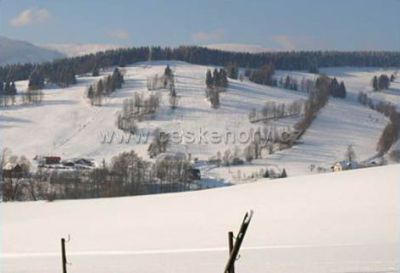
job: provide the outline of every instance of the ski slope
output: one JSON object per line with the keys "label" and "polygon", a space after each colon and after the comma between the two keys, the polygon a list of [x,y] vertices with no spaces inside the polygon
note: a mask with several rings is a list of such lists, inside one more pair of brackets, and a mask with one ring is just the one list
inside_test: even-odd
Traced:
{"label": "ski slope", "polygon": [[72,201],[0,203],[1,220],[0,225],[1,242],[0,269],[2,273],[52,273],[61,271],[60,246],[60,237],[72,237],[67,244],[68,273],[110,273],[145,272],[149,273],[222,272],[228,256],[227,243],[227,232],[231,230],[236,233],[246,210],[253,209],[255,213],[244,241],[240,259],[236,263],[236,271],[246,273],[269,272],[286,273],[335,272],[400,272],[400,179],[400,165],[387,166],[330,174],[296,177],[272,181],[266,180],[250,184],[193,192],[145,196]]}
{"label": "ski slope", "polygon": [[[237,147],[242,151],[249,143],[234,142],[228,137],[216,144],[211,142],[210,137],[211,132],[216,132],[226,137],[229,132],[237,134],[263,128],[263,124],[251,124],[248,119],[249,112],[253,109],[261,109],[266,102],[288,103],[308,97],[305,93],[258,85],[248,81],[229,80],[229,87],[226,92],[221,93],[221,105],[219,109],[212,109],[205,97],[205,72],[213,67],[194,65],[177,61],[141,62],[124,68],[126,84],[105,101],[102,107],[91,107],[86,97],[86,89],[88,85],[99,79],[88,76],[78,77],[78,84],[64,89],[46,89],[43,103],[39,106],[12,106],[0,109],[1,148],[8,147],[16,155],[25,155],[31,159],[36,155],[57,155],[63,158],[80,157],[94,158],[98,163],[105,159],[108,163],[112,157],[123,151],[134,150],[144,158],[148,160],[147,147],[152,137],[151,133],[157,128],[169,132],[187,133],[192,131],[197,137],[194,143],[181,142],[175,143],[169,147],[169,151],[190,153],[194,159],[206,160],[229,149],[233,152]],[[265,157],[243,166],[211,169],[207,171],[206,177],[236,183],[243,183],[252,174],[268,167],[285,168],[289,176],[311,174],[311,166],[327,169],[337,161],[343,160],[347,146],[352,144],[359,161],[374,157],[376,144],[387,120],[384,116],[359,104],[356,99],[359,90],[369,90],[370,80],[373,75],[383,73],[381,69],[369,68],[367,73],[361,68],[331,68],[321,71],[345,81],[349,95],[346,100],[331,98],[301,140],[301,144]],[[154,91],[162,96],[161,106],[154,119],[138,123],[139,133],[131,138],[116,128],[116,116],[121,109],[123,100],[132,97],[135,92],[150,94],[146,87],[146,79],[157,74],[161,76],[167,63],[174,71],[179,102],[178,110],[170,110],[167,90]],[[400,97],[397,93],[398,81],[393,84],[393,89],[375,95],[394,101]],[[290,75],[299,79],[316,77],[315,75],[294,71],[277,71],[276,76]],[[271,125],[291,126],[297,119],[287,119]],[[203,131],[208,131],[208,142],[198,141]],[[27,82],[17,82],[18,90],[22,91],[26,89]],[[102,76],[109,74],[112,69],[102,72]]]}

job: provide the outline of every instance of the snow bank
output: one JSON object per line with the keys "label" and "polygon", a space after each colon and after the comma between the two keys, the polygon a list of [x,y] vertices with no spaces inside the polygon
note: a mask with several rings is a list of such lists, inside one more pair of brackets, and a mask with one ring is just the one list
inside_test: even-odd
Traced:
{"label": "snow bank", "polygon": [[61,263],[59,254],[61,237],[71,235],[71,240],[67,245],[70,272],[175,272],[222,272],[227,258],[227,232],[231,230],[236,232],[245,211],[253,208],[255,214],[244,242],[241,257],[236,266],[238,272],[390,272],[399,271],[400,258],[398,254],[400,250],[400,165],[387,166],[340,173],[291,178],[271,182],[267,180],[245,185],[195,192],[133,197],[72,201],[10,203],[0,203],[1,221],[1,272],[55,272],[60,269]]}

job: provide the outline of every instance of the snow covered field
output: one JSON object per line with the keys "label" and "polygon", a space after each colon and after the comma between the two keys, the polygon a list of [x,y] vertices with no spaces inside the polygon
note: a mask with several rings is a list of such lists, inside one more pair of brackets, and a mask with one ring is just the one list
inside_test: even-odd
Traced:
{"label": "snow covered field", "polygon": [[296,177],[273,181],[265,180],[255,183],[195,192],[132,197],[72,201],[0,203],[1,252],[0,256],[1,272],[8,273],[52,273],[61,271],[60,238],[70,235],[72,239],[66,245],[69,264],[68,271],[74,273],[172,272],[176,273],[191,272],[222,272],[227,259],[227,232],[231,230],[236,233],[246,210],[253,209],[255,213],[244,242],[241,257],[236,264],[237,272],[309,273],[314,272],[400,272],[400,201],[400,165],[387,166],[332,174]]}
{"label": "snow covered field", "polygon": [[[109,160],[120,152],[133,149],[144,158],[148,159],[147,150],[149,141],[140,144],[136,135],[127,143],[127,136],[116,128],[116,115],[121,110],[123,100],[132,97],[135,92],[147,94],[146,79],[156,74],[161,75],[166,65],[170,64],[175,74],[177,93],[179,97],[179,107],[175,110],[170,109],[167,91],[158,91],[162,96],[161,106],[154,120],[146,120],[138,124],[140,131],[145,137],[157,128],[171,132],[193,132],[197,137],[204,131],[221,133],[224,137],[229,131],[237,135],[241,132],[249,132],[263,126],[259,124],[251,124],[247,116],[252,109],[261,109],[266,102],[287,103],[306,98],[305,93],[258,85],[247,81],[230,80],[228,90],[220,95],[221,107],[213,110],[205,97],[205,74],[208,67],[173,61],[139,63],[125,68],[125,83],[123,87],[106,100],[102,107],[91,107],[86,97],[85,91],[88,85],[98,79],[91,77],[80,77],[77,85],[64,89],[46,89],[43,103],[39,106],[12,106],[1,110],[0,118],[1,138],[1,146],[10,148],[14,154],[25,155],[31,159],[36,155],[57,155],[63,158],[80,157],[94,158],[98,163],[104,159]],[[359,160],[365,160],[375,155],[376,144],[387,120],[384,116],[359,104],[356,99],[359,90],[370,90],[370,81],[373,76],[384,72],[380,69],[332,68],[321,71],[345,81],[349,96],[346,100],[331,98],[327,106],[321,112],[301,140],[302,144],[266,157],[245,166],[213,169],[208,172],[206,176],[231,182],[238,183],[263,168],[274,166],[278,169],[286,168],[289,176],[296,175],[311,174],[310,166],[328,168],[337,161],[344,159],[344,154],[348,145],[352,144]],[[232,138],[217,144],[212,143],[208,134],[208,143],[181,143],[170,146],[169,150],[190,153],[195,157],[206,160],[227,149],[234,151],[236,146],[242,150],[249,143],[233,143]],[[393,84],[393,89],[375,95],[394,102],[400,101],[399,80]],[[290,75],[297,78],[316,76],[302,72],[276,71],[277,76]],[[297,119],[287,119],[280,125],[292,125]],[[20,82],[16,85],[20,91],[26,88],[26,82]],[[110,140],[110,136],[114,136],[112,143],[104,142],[105,135]]]}

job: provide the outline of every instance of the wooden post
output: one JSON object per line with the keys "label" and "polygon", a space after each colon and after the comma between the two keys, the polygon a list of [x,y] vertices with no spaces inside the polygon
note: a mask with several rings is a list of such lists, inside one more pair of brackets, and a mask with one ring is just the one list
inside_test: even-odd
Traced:
{"label": "wooden post", "polygon": [[65,239],[63,238],[62,237],[61,242],[62,259],[62,271],[63,273],[67,273],[67,266],[66,268],[67,264],[66,254],[65,245]]}
{"label": "wooden post", "polygon": [[[234,236],[232,231],[231,230],[228,234],[229,251],[229,257],[232,253],[232,252],[234,244]],[[230,269],[230,272],[228,273],[235,273],[234,264],[233,264]]]}
{"label": "wooden post", "polygon": [[253,215],[253,211],[251,210],[250,212],[245,214],[243,221],[237,236],[232,250],[230,254],[230,256],[225,268],[224,273],[231,273],[231,270],[233,267],[239,252],[242,243],[248,227]]}

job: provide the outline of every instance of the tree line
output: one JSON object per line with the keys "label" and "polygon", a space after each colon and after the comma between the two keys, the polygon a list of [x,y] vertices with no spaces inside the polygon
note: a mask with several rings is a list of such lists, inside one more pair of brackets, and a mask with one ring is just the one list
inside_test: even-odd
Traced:
{"label": "tree line", "polygon": [[369,108],[378,112],[389,118],[389,122],[385,127],[378,141],[377,148],[378,154],[382,155],[389,151],[391,147],[400,137],[400,113],[396,111],[396,106],[389,102],[380,101],[376,103],[370,98],[369,98],[367,94],[363,92],[359,92],[358,97],[358,101],[363,105],[369,107]]}
{"label": "tree line", "polygon": [[2,201],[45,200],[95,198],[138,195],[182,191],[199,189],[191,172],[192,166],[186,157],[171,157],[158,160],[154,163],[146,161],[137,155],[133,150],[129,152],[124,152],[112,158],[110,164],[103,162],[101,166],[90,170],[61,171],[53,170],[45,170],[40,168],[36,171],[32,173],[30,162],[24,157],[14,157],[6,161],[12,160],[22,166],[22,172],[17,177],[6,177],[0,182]]}
{"label": "tree line", "polygon": [[278,104],[274,102],[268,102],[259,110],[253,109],[249,114],[249,119],[251,123],[253,123],[261,121],[274,120],[289,117],[298,116],[302,114],[304,106],[304,100],[296,100],[289,104],[283,104],[285,103]]}
{"label": "tree line", "polygon": [[[277,82],[277,87],[278,87],[290,90],[308,92],[306,93],[314,92],[316,88],[315,86],[316,82],[315,80],[307,79],[303,78],[299,84],[297,79],[288,75],[284,79],[284,77],[280,78]],[[330,80],[329,88],[329,92],[332,97],[342,98],[346,98],[347,90],[343,81],[339,82],[335,77]]]}
{"label": "tree line", "polygon": [[301,120],[294,125],[295,129],[300,131],[304,133],[308,129],[312,122],[316,117],[318,113],[327,103],[329,99],[331,92],[331,85],[332,79],[323,75],[318,77],[315,83],[316,90],[314,92],[310,92],[308,97],[304,105],[304,114]]}
{"label": "tree line", "polygon": [[223,66],[233,63],[241,67],[258,68],[271,63],[276,69],[295,70],[317,70],[318,67],[335,67],[346,66],[369,67],[396,67],[400,66],[400,52],[373,51],[345,52],[330,51],[268,52],[252,54],[248,53],[228,52],[195,46],[181,46],[176,48],[164,47],[137,47],[122,49],[111,50],[77,57],[67,58],[41,64],[25,64],[7,65],[0,68],[0,79],[3,81],[10,81],[27,80],[34,69],[39,69],[49,81],[61,86],[73,83],[74,79],[73,75],[78,75],[92,72],[94,67],[101,68],[116,66],[123,66],[141,61],[154,60],[177,60],[184,61],[195,64]]}
{"label": "tree line", "polygon": [[246,76],[247,76],[249,80],[255,83],[264,85],[275,86],[276,84],[273,79],[272,77],[274,73],[275,69],[273,64],[266,64],[261,67],[257,69],[251,69],[253,70],[248,69],[246,72]]}
{"label": "tree line", "polygon": [[9,81],[4,82],[0,80],[0,107],[5,107],[11,104],[12,105],[16,104],[15,103],[17,93],[17,89],[14,81],[11,82]]}
{"label": "tree line", "polygon": [[391,81],[392,83],[395,79],[395,75],[393,73],[389,78],[389,76],[385,74],[381,74],[378,78],[378,76],[374,76],[371,82],[372,86],[374,91],[381,91],[390,87]]}

